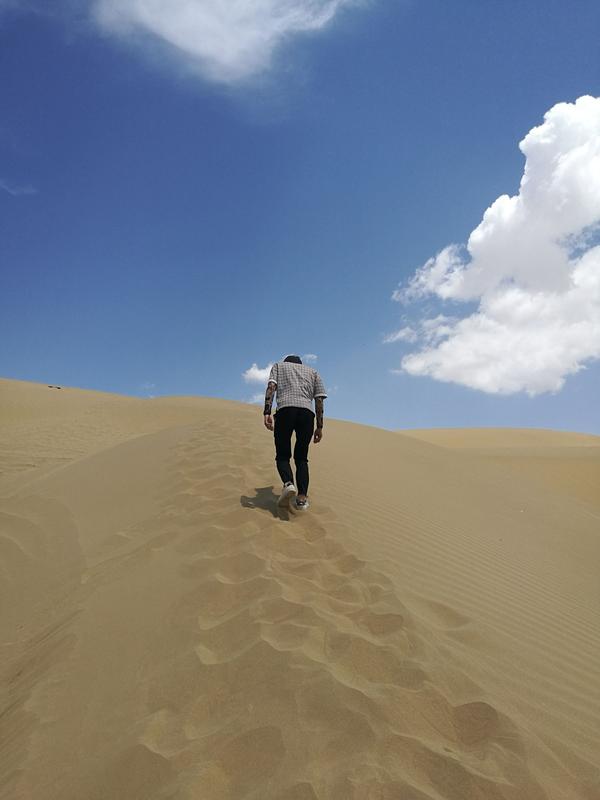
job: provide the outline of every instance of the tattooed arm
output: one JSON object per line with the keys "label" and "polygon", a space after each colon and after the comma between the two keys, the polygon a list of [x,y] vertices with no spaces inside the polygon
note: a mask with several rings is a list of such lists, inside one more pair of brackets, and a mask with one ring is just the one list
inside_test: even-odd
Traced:
{"label": "tattooed arm", "polygon": [[267,387],[265,397],[264,409],[263,413],[264,417],[264,423],[268,430],[273,430],[273,420],[271,415],[273,399],[277,388],[277,384],[270,380]]}
{"label": "tattooed arm", "polygon": [[316,422],[316,429],[314,435],[314,442],[317,443],[322,439],[323,433],[324,400],[324,397],[320,396],[315,398]]}
{"label": "tattooed arm", "polygon": [[264,409],[264,415],[266,416],[271,414],[273,399],[278,385],[271,381],[268,384],[266,391]]}

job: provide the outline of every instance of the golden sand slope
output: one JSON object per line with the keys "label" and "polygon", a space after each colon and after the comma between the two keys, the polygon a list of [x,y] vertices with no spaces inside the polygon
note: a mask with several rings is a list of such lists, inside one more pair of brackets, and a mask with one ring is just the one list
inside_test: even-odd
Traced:
{"label": "golden sand slope", "polygon": [[[0,380],[0,516],[2,688],[0,797],[14,800],[270,800],[567,800],[600,798],[600,603],[599,580],[600,532],[598,507],[569,490],[549,492],[531,460],[525,472],[516,468],[517,455],[504,462],[366,426],[328,420],[324,442],[311,448],[311,512],[299,517],[275,510],[273,443],[255,406],[198,398],[138,399]],[[591,441],[588,468],[595,475],[599,450]]]}
{"label": "golden sand slope", "polygon": [[575,498],[600,509],[600,437],[587,434],[537,429],[437,429],[408,431],[404,433],[429,443],[453,449],[466,455],[473,462],[476,455],[482,461],[502,466],[545,489]]}

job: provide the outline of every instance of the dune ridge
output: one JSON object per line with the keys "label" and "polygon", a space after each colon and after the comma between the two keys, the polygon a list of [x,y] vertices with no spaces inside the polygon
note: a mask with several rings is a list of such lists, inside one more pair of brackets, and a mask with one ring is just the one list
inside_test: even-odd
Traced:
{"label": "dune ridge", "polygon": [[4,444],[0,483],[1,620],[4,752],[0,764],[0,793],[5,798],[215,798],[440,800],[600,798],[598,742],[600,723],[598,556],[598,507],[568,492],[549,497],[545,485],[507,466],[376,428],[328,420],[323,444],[311,449],[312,511],[303,517],[275,509],[277,487],[271,442],[255,406],[202,398],[137,399],[2,380],[0,390],[0,435]]}

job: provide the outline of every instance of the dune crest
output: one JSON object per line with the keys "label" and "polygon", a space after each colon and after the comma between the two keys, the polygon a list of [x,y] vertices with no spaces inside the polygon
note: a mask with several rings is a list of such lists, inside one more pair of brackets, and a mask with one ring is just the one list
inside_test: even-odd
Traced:
{"label": "dune crest", "polygon": [[0,763],[0,797],[30,800],[192,798],[207,800],[481,800],[592,800],[599,796],[600,683],[596,668],[600,654],[597,593],[598,519],[590,503],[568,491],[549,499],[547,488],[510,467],[387,431],[328,419],[324,442],[311,450],[311,513],[300,517],[275,508],[277,488],[271,437],[261,427],[260,408],[203,398],[138,399],[0,380],[0,437],[4,446],[0,482],[1,625],[4,749]]}

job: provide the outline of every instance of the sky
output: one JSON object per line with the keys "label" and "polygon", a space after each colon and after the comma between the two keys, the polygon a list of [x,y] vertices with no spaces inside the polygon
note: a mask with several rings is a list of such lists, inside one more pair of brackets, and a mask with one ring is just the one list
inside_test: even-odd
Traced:
{"label": "sky", "polygon": [[327,388],[326,416],[392,429],[443,427],[540,427],[600,434],[600,50],[600,4],[595,0],[253,0],[227,4],[214,0],[0,0],[0,376],[139,396],[200,395],[257,403],[257,420],[270,364],[293,352],[319,370]]}

